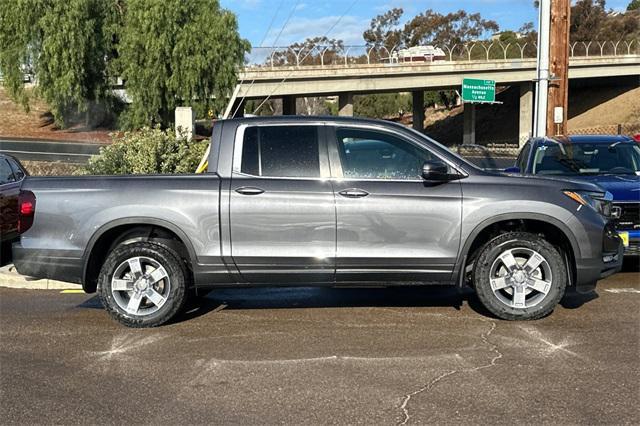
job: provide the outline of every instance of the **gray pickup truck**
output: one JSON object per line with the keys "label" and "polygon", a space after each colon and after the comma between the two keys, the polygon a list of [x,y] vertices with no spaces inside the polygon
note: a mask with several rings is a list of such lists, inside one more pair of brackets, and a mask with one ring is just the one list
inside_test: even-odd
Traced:
{"label": "gray pickup truck", "polygon": [[27,178],[20,191],[20,241],[13,246],[16,269],[26,275],[81,283],[86,293],[98,292],[107,311],[118,321],[132,327],[157,326],[170,320],[183,308],[188,297],[219,287],[252,286],[380,286],[429,284],[472,285],[484,306],[495,316],[510,320],[539,318],[550,313],[570,286],[585,290],[593,289],[597,280],[621,269],[622,245],[607,216],[611,205],[608,194],[595,185],[573,181],[500,175],[484,172],[418,132],[388,122],[343,118],[282,117],[233,119],[214,124],[207,173],[196,175],[110,176]]}

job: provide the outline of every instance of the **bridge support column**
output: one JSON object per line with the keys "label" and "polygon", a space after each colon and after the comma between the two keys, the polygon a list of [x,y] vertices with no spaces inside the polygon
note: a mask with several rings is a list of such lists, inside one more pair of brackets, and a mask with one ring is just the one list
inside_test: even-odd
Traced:
{"label": "bridge support column", "polygon": [[287,95],[282,98],[283,110],[283,115],[296,115],[296,97],[292,95]]}
{"label": "bridge support column", "polygon": [[349,92],[339,94],[339,98],[338,103],[339,108],[338,115],[341,116],[346,116],[350,117],[354,115],[353,98],[353,93]]}
{"label": "bridge support column", "polygon": [[533,92],[533,83],[529,82],[525,82],[520,85],[520,95],[519,118],[519,145],[521,148],[532,134],[533,118],[533,103],[534,99]]}
{"label": "bridge support column", "polygon": [[424,109],[424,91],[412,91],[413,109],[413,128],[418,131],[423,131],[424,129],[425,112]]}
{"label": "bridge support column", "polygon": [[476,144],[476,135],[475,131],[476,127],[476,109],[475,104],[469,103],[465,103],[463,113],[463,144]]}

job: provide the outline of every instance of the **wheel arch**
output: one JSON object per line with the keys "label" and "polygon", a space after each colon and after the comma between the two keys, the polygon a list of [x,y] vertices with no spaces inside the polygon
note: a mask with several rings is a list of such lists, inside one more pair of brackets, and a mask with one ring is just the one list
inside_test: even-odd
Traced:
{"label": "wheel arch", "polygon": [[566,246],[564,251],[567,256],[567,266],[570,272],[570,282],[575,284],[576,270],[576,259],[580,257],[580,249],[575,236],[565,224],[556,218],[547,215],[536,213],[506,213],[489,218],[477,225],[469,234],[461,248],[455,268],[453,277],[460,285],[464,285],[464,271],[469,261],[472,261],[475,253],[481,246],[495,235],[495,231],[506,230],[524,230],[546,234],[550,231],[558,231],[557,241]]}
{"label": "wheel arch", "polygon": [[143,233],[135,231],[149,230],[149,232],[159,232],[169,237],[174,237],[184,248],[183,256],[193,272],[196,260],[195,250],[189,238],[181,229],[170,222],[161,219],[144,217],[130,217],[115,220],[108,223],[99,228],[91,237],[84,252],[83,259],[82,285],[85,292],[92,293],[97,290],[97,277],[102,263],[108,254],[108,250],[116,242],[122,242],[121,237],[131,234],[132,240],[143,240],[149,238],[150,234],[145,237]]}

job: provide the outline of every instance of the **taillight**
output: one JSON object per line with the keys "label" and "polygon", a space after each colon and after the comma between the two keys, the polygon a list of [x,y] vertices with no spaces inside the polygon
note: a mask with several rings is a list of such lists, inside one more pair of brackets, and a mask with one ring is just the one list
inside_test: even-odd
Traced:
{"label": "taillight", "polygon": [[18,227],[18,231],[21,235],[28,230],[33,224],[35,213],[36,202],[36,198],[34,194],[30,191],[20,191],[18,202],[19,210]]}

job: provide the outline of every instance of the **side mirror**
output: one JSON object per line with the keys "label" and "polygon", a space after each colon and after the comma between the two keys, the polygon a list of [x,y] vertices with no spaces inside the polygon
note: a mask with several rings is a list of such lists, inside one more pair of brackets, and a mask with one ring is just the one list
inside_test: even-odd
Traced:
{"label": "side mirror", "polygon": [[521,173],[521,171],[519,167],[517,167],[513,166],[515,167],[510,167],[505,169],[504,172],[507,173]]}
{"label": "side mirror", "polygon": [[422,176],[424,180],[429,181],[446,181],[451,180],[451,176],[449,173],[449,166],[442,161],[438,160],[433,160],[427,161],[423,164],[422,172]]}

